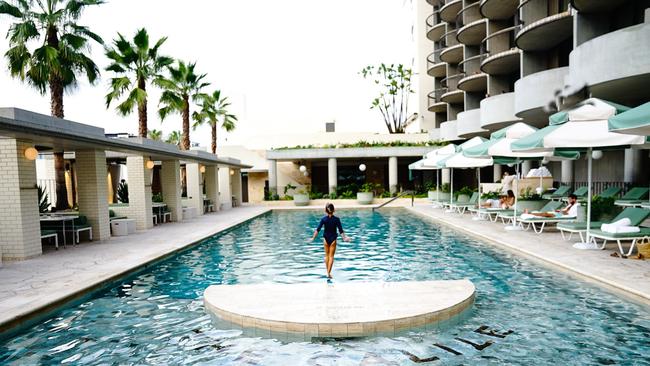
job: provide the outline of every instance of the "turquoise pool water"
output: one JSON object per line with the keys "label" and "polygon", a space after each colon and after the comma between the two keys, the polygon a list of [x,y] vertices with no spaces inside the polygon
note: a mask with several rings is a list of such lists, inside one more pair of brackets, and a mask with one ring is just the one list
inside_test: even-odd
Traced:
{"label": "turquoise pool water", "polygon": [[[321,215],[319,211],[275,212],[267,214],[206,240],[197,246],[118,283],[79,305],[61,310],[50,319],[0,343],[0,364],[156,364],[339,365],[414,365],[411,354],[421,358],[438,357],[432,364],[503,364],[534,365],[555,364],[576,365],[599,364],[650,365],[650,315],[648,308],[629,302],[586,283],[502,252],[448,229],[426,222],[402,209],[388,209],[376,213],[366,210],[337,212],[353,242],[339,244],[333,273],[335,282],[367,280],[391,281],[470,278],[478,288],[474,309],[459,322],[434,331],[411,332],[392,337],[293,343],[282,343],[275,340],[243,337],[240,331],[214,329],[202,305],[202,292],[210,284],[224,284],[269,282],[286,283],[324,281],[321,240],[310,244],[308,240]],[[494,329],[515,331],[503,339],[473,332],[483,324]],[[455,338],[462,338],[478,344],[492,339],[492,346],[479,350]],[[436,342],[463,354],[456,355],[437,347]]]}

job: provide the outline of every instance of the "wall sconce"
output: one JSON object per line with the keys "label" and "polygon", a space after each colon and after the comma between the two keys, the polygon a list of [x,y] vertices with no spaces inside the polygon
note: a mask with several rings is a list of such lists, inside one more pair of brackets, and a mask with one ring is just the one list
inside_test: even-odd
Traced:
{"label": "wall sconce", "polygon": [[36,160],[37,156],[38,158],[38,153],[37,149],[33,147],[28,147],[30,148],[25,149],[24,154],[25,158],[31,161]]}
{"label": "wall sconce", "polygon": [[230,169],[230,174],[231,176],[235,174],[234,170],[232,169]]}
{"label": "wall sconce", "polygon": [[151,170],[153,169],[155,165],[154,161],[153,161],[149,159],[146,163],[145,165],[147,169]]}
{"label": "wall sconce", "polygon": [[201,165],[199,170],[200,170],[201,173],[205,173],[206,169],[207,168],[203,165]]}
{"label": "wall sconce", "polygon": [[305,165],[302,165],[299,167],[299,171],[303,173],[304,173],[308,170],[307,169]]}
{"label": "wall sconce", "polygon": [[592,159],[597,160],[601,159],[603,156],[603,152],[600,150],[596,150],[592,151]]}
{"label": "wall sconce", "polygon": [[363,172],[366,170],[366,165],[364,164],[360,164],[359,166],[359,170]]}

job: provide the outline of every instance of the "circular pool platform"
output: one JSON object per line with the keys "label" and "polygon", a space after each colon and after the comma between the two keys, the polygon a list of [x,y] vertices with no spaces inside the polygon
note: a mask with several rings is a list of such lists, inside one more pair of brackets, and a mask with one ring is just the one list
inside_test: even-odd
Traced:
{"label": "circular pool platform", "polygon": [[219,328],[241,329],[247,335],[288,340],[308,340],[325,337],[357,337],[394,335],[400,332],[412,329],[432,329],[439,323],[450,319],[472,306],[475,294],[475,286],[468,280],[447,281],[363,282],[279,284],[233,285],[214,285],[207,288],[204,295],[205,308]]}

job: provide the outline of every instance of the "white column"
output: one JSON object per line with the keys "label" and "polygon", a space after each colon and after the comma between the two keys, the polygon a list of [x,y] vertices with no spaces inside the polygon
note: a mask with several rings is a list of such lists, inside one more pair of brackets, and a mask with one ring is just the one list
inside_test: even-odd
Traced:
{"label": "white column", "polygon": [[565,160],[561,162],[561,177],[560,182],[563,183],[573,183],[574,179],[574,176],[573,161],[569,160]]}
{"label": "white column", "polygon": [[637,149],[626,149],[624,157],[624,182],[629,183],[637,183],[642,180],[640,176],[643,170],[642,167],[642,154],[643,150]]}
{"label": "white column", "polygon": [[228,209],[232,208],[232,202],[231,181],[230,168],[228,167],[218,169],[218,174],[220,198],[220,203],[224,209]]}
{"label": "white column", "polygon": [[203,215],[204,211],[203,198],[203,184],[202,175],[200,171],[200,164],[196,163],[186,163],[186,170],[187,194],[188,203],[191,207],[195,207],[197,215]]}
{"label": "white column", "polygon": [[522,168],[521,175],[522,177],[526,177],[529,171],[531,170],[532,166],[532,162],[528,160],[522,163]]}
{"label": "white column", "polygon": [[329,158],[328,161],[328,181],[329,193],[331,194],[335,194],[337,189],[338,176],[337,169],[337,159],[335,158]]}
{"label": "white column", "polygon": [[2,174],[0,181],[0,244],[0,255],[5,259],[25,259],[42,254],[42,249],[40,237],[40,230],[37,187],[35,162],[26,158],[23,152],[34,144],[9,138],[0,138],[0,170]]}
{"label": "white column", "polygon": [[502,178],[502,166],[499,164],[494,164],[493,167],[493,182],[497,182],[501,180]]}
{"label": "white column", "polygon": [[398,190],[398,157],[389,157],[388,164],[388,177],[389,189],[391,194],[395,194]]}
{"label": "white column", "polygon": [[147,169],[146,163],[149,159],[142,156],[127,156],[127,163],[128,183],[129,199],[128,218],[136,219],[136,228],[139,230],[145,230],[153,227],[152,200],[151,186],[152,174],[152,170]]}
{"label": "white column", "polygon": [[242,205],[242,190],[241,169],[231,168],[231,185],[232,195],[236,200],[237,204]]}
{"label": "white column", "polygon": [[93,240],[105,240],[110,238],[109,218],[107,169],[105,152],[102,150],[76,150],[75,156],[77,171],[77,190],[79,210],[80,214],[86,216],[89,223],[92,227]]}
{"label": "white column", "polygon": [[219,210],[219,180],[218,173],[219,175],[219,170],[218,166],[206,166],[206,170],[204,174],[205,180],[205,186],[207,199],[209,199],[214,206],[215,211]]}
{"label": "white column", "polygon": [[268,171],[269,187],[269,191],[271,195],[276,194],[278,193],[277,180],[277,161],[275,160],[268,160]]}
{"label": "white column", "polygon": [[450,169],[441,169],[441,184],[449,184],[451,179],[450,178]]}
{"label": "white column", "polygon": [[182,186],[180,172],[180,161],[176,160],[170,160],[166,161],[162,161],[161,172],[161,182],[163,198],[163,202],[167,205],[167,209],[171,212],[171,220],[177,222],[182,221],[183,216],[182,213]]}

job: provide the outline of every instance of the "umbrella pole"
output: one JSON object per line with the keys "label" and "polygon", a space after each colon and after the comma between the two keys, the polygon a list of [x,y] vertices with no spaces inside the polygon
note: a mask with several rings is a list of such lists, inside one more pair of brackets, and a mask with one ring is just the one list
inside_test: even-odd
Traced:
{"label": "umbrella pole", "polygon": [[516,178],[514,182],[514,197],[515,195],[514,210],[512,224],[505,227],[506,230],[511,231],[517,231],[521,229],[521,227],[517,225],[517,209],[518,195],[519,189],[518,191],[519,170],[519,163],[515,164],[515,171],[516,169],[515,176]]}
{"label": "umbrella pole", "polygon": [[588,198],[587,202],[586,233],[586,240],[582,243],[578,243],[574,244],[574,247],[580,249],[592,249],[597,250],[598,248],[596,242],[592,242],[592,238],[590,236],[591,214],[592,187],[592,156],[593,148],[587,148],[588,174],[588,190],[587,194]]}
{"label": "umbrella pole", "polygon": [[477,168],[478,176],[478,193],[479,197],[478,200],[477,215],[472,218],[474,220],[479,221],[483,221],[484,219],[480,212],[481,206],[481,179],[480,168]]}
{"label": "umbrella pole", "polygon": [[445,211],[448,212],[453,212],[453,210],[451,207],[453,203],[453,173],[454,169],[452,168],[450,168],[450,205],[448,210]]}

